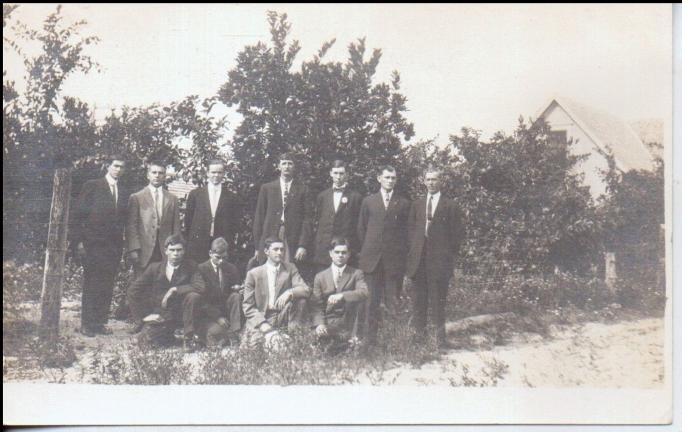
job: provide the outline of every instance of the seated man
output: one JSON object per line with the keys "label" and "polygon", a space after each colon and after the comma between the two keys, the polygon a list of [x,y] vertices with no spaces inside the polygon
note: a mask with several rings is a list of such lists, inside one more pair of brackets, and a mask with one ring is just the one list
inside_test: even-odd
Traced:
{"label": "seated man", "polygon": [[253,343],[265,337],[266,341],[279,329],[287,328],[291,330],[302,326],[307,298],[310,296],[310,289],[300,275],[294,264],[283,262],[284,252],[284,242],[277,237],[268,237],[264,243],[264,252],[267,259],[266,263],[252,269],[247,273],[244,285],[243,309]]}
{"label": "seated man", "polygon": [[202,299],[202,337],[204,332],[207,346],[219,346],[239,341],[238,334],[242,327],[241,294],[241,279],[237,267],[227,261],[228,253],[228,243],[224,238],[219,237],[212,241],[209,253],[209,260],[199,265],[192,279],[192,285],[194,292],[201,295]]}
{"label": "seated man", "polygon": [[347,265],[351,253],[348,242],[344,237],[333,237],[330,243],[329,254],[332,262],[331,266],[317,274],[315,278],[311,302],[312,315],[316,333],[322,342],[326,344],[329,352],[342,350],[347,347],[349,339],[355,336],[357,326],[358,308],[368,297],[368,290],[364,278],[363,272]]}
{"label": "seated man", "polygon": [[140,341],[156,346],[164,346],[171,345],[174,341],[174,330],[182,324],[185,340],[191,347],[197,344],[197,338],[195,332],[195,318],[199,305],[200,295],[192,291],[191,279],[196,269],[196,265],[193,261],[184,259],[185,249],[185,241],[179,233],[170,236],[164,241],[165,257],[163,261],[150,264],[144,271],[131,285],[129,289],[129,301],[131,312],[134,318],[144,323],[140,337]]}

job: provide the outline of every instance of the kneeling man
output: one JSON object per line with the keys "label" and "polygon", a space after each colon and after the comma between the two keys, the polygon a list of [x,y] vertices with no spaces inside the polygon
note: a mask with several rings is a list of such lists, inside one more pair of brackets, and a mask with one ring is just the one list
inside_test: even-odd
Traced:
{"label": "kneeling man", "polygon": [[195,319],[196,311],[199,305],[200,295],[192,291],[191,279],[196,269],[196,265],[193,261],[184,259],[186,246],[185,241],[180,234],[169,235],[164,243],[165,257],[161,262],[151,263],[131,285],[129,289],[129,304],[134,318],[144,323],[140,340],[149,344],[159,346],[171,345],[174,341],[174,330],[182,324],[185,340],[194,342],[197,338],[195,331]]}
{"label": "kneeling man", "polygon": [[347,265],[351,253],[348,240],[342,237],[334,237],[330,243],[329,254],[332,262],[331,266],[317,274],[315,278],[311,301],[311,305],[315,330],[320,340],[328,344],[327,348],[331,351],[343,350],[348,344],[349,339],[355,336],[357,326],[358,308],[368,297],[368,290],[364,278],[363,272]]}
{"label": "kneeling man", "polygon": [[201,313],[202,329],[208,346],[218,346],[230,343],[237,342],[239,338],[238,334],[242,326],[241,297],[241,279],[237,267],[228,261],[228,243],[224,238],[219,237],[212,241],[209,253],[209,260],[199,265],[192,279],[192,286],[195,293],[201,295],[202,300]]}
{"label": "kneeling man", "polygon": [[306,302],[310,295],[310,289],[300,275],[298,269],[294,264],[283,262],[285,244],[280,238],[270,237],[264,240],[264,251],[267,261],[263,265],[253,268],[247,273],[244,285],[243,311],[245,316],[248,329],[257,331],[251,332],[257,340],[266,335],[266,341],[279,329],[294,329],[303,325]]}

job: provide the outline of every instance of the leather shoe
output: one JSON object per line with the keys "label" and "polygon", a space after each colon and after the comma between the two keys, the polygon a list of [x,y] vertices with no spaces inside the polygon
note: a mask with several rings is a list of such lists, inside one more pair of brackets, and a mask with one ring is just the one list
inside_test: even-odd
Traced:
{"label": "leather shoe", "polygon": [[95,332],[94,330],[87,327],[81,327],[80,329],[80,333],[85,336],[88,337],[95,337]]}
{"label": "leather shoe", "polygon": [[438,342],[438,347],[440,351],[448,351],[456,349],[454,348],[456,347],[449,342],[450,341],[444,340]]}
{"label": "leather shoe", "polygon": [[135,334],[140,333],[143,328],[144,324],[143,322],[137,322],[133,324],[133,326],[128,331],[129,334]]}
{"label": "leather shoe", "polygon": [[186,353],[190,353],[198,351],[201,347],[201,341],[197,335],[186,335],[183,340],[183,351]]}

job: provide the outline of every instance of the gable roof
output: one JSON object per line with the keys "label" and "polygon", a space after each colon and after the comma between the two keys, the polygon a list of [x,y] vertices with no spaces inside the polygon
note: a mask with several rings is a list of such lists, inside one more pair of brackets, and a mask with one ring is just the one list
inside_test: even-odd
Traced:
{"label": "gable roof", "polygon": [[613,154],[617,166],[621,171],[638,170],[646,170],[651,171],[654,167],[652,154],[629,124],[607,113],[583,105],[565,97],[552,99],[536,118],[544,118],[550,110],[556,106],[560,106],[579,128],[602,150]]}
{"label": "gable roof", "polygon": [[181,179],[176,179],[169,183],[168,183],[167,187],[169,192],[179,198],[184,198],[188,195],[190,191],[196,188],[197,186],[190,182],[186,182],[180,178]]}

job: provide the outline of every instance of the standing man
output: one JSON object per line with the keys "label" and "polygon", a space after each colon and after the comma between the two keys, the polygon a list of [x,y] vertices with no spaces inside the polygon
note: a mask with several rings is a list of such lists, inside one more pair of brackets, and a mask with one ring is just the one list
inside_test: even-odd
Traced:
{"label": "standing man", "polygon": [[208,254],[210,258],[205,262],[199,265],[192,281],[193,291],[201,295],[204,312],[203,313],[206,342],[208,346],[222,345],[240,340],[238,334],[242,327],[242,300],[241,295],[242,281],[237,267],[228,261],[228,242],[221,237],[217,237],[212,243]]}
{"label": "standing man", "polygon": [[295,265],[284,261],[285,246],[283,241],[275,237],[270,237],[264,240],[264,253],[267,258],[265,264],[252,269],[247,273],[244,285],[243,309],[247,322],[247,326],[256,340],[261,339],[267,335],[280,329],[294,329],[303,325],[304,314],[307,301],[310,295],[310,289],[300,275]]}
{"label": "standing man", "polygon": [[362,200],[362,196],[357,192],[349,189],[347,185],[347,173],[345,161],[335,160],[331,166],[330,173],[333,186],[323,191],[318,195],[316,205],[317,232],[315,238],[314,261],[320,272],[331,264],[329,245],[333,237],[343,237],[348,240],[349,256],[359,253],[359,247],[357,237],[357,223]]}
{"label": "standing man", "polygon": [[[150,263],[159,262],[165,258],[164,241],[170,236],[181,232],[178,199],[163,188],[166,174],[166,169],[164,165],[158,162],[151,162],[148,167],[147,177],[150,184],[136,193],[131,195],[128,204],[128,218],[126,229],[127,250],[133,265],[135,275],[139,276]],[[142,327],[142,317],[133,315],[135,323],[132,332],[138,332]]]}
{"label": "standing man", "polygon": [[380,191],[367,197],[362,201],[358,226],[358,236],[362,244],[359,259],[359,265],[366,277],[370,292],[369,302],[364,312],[364,319],[369,343],[375,343],[381,318],[382,308],[392,312],[396,311],[401,293],[407,247],[407,222],[409,214],[410,203],[407,199],[397,195],[394,190],[397,179],[396,169],[387,165],[380,167],[377,179],[380,185]]}
{"label": "standing man", "polygon": [[236,220],[236,204],[233,196],[222,182],[225,175],[225,165],[223,161],[215,159],[208,162],[207,171],[208,182],[206,186],[191,191],[188,196],[185,217],[185,237],[188,242],[189,257],[197,262],[205,262],[209,257],[208,252],[214,239],[221,237],[230,243],[234,236]]}
{"label": "standing man", "polygon": [[429,314],[436,330],[436,339],[440,348],[448,348],[445,331],[445,304],[449,281],[453,273],[454,263],[464,238],[464,228],[462,215],[455,202],[441,194],[442,174],[439,169],[430,168],[425,171],[424,182],[428,195],[417,200],[412,205],[409,218],[409,228],[410,248],[407,261],[407,274],[414,282],[414,314],[412,322],[420,336],[426,336],[427,318]]}
{"label": "standing man", "polygon": [[74,209],[73,238],[72,243],[76,248],[84,268],[81,319],[81,333],[89,337],[99,334],[111,334],[111,330],[106,325],[108,319],[116,274],[121,260],[123,244],[123,233],[125,221],[126,195],[119,187],[118,181],[125,168],[125,162],[122,156],[114,155],[107,159],[107,173],[103,178],[88,181],[84,184]]}
{"label": "standing man", "polygon": [[264,263],[267,258],[264,252],[264,242],[266,238],[277,237],[284,242],[284,252],[283,261],[288,263],[293,261],[301,262],[305,259],[309,249],[312,235],[311,230],[311,221],[312,205],[310,201],[308,188],[299,180],[294,178],[295,172],[295,164],[293,156],[288,153],[280,155],[279,165],[280,179],[262,185],[259,193],[253,225],[253,237],[255,245],[255,253],[260,264]]}
{"label": "standing man", "polygon": [[129,290],[130,298],[129,302],[131,311],[135,317],[143,317],[145,321],[140,340],[155,346],[165,346],[173,344],[175,340],[174,331],[179,326],[183,327],[185,346],[188,350],[193,350],[198,344],[199,337],[197,335],[201,296],[193,291],[191,281],[197,265],[190,260],[185,259],[185,241],[179,233],[168,237],[164,243],[164,260],[151,263],[131,285]]}
{"label": "standing man", "polygon": [[316,333],[320,340],[326,343],[328,351],[335,352],[345,349],[348,345],[349,339],[356,336],[358,313],[358,307],[368,298],[368,291],[362,271],[347,265],[351,254],[348,241],[341,237],[333,237],[327,250],[331,260],[331,265],[326,269],[318,273],[315,277],[311,301],[312,318]]}

